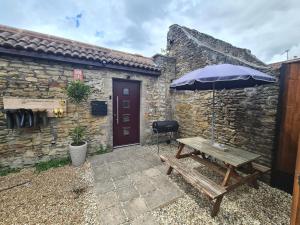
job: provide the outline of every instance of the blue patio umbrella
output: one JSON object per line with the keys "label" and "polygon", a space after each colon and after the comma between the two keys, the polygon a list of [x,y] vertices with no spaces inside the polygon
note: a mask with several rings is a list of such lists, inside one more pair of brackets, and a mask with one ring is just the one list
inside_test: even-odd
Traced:
{"label": "blue patio umbrella", "polygon": [[213,90],[213,100],[211,128],[212,130],[212,143],[214,143],[214,139],[215,107],[215,90],[230,89],[253,87],[258,85],[262,85],[271,83],[276,82],[275,78],[271,76],[254,69],[247,67],[238,65],[226,64],[220,64],[216,65],[210,65],[203,68],[198,69],[188,73],[177,79],[172,82],[170,88],[178,90]]}

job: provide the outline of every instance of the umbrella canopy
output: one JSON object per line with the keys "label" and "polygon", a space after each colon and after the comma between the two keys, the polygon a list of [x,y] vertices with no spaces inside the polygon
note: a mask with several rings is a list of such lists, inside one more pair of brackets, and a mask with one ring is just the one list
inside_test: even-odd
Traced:
{"label": "umbrella canopy", "polygon": [[210,90],[217,89],[215,90],[242,88],[265,84],[275,82],[276,80],[275,78],[259,71],[248,67],[236,65],[228,64],[220,64],[218,65],[210,65],[203,68],[198,69],[188,73],[177,79],[172,82],[170,87],[177,90]]}
{"label": "umbrella canopy", "polygon": [[215,104],[215,90],[230,89],[252,87],[257,85],[261,85],[275,82],[277,80],[275,78],[259,71],[248,67],[238,65],[226,64],[219,64],[217,65],[212,65],[201,68],[188,73],[177,79],[172,82],[170,87],[177,90],[213,90],[213,100],[211,128],[212,132],[211,135],[212,143],[214,143],[214,128],[215,114],[214,110]]}

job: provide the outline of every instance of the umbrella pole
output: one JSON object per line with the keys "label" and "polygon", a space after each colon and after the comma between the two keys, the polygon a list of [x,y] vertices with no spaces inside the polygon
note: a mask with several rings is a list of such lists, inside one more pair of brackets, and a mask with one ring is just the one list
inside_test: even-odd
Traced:
{"label": "umbrella pole", "polygon": [[214,143],[214,134],[215,118],[215,82],[213,82],[213,92],[212,107],[212,114],[211,129],[211,141],[213,145]]}

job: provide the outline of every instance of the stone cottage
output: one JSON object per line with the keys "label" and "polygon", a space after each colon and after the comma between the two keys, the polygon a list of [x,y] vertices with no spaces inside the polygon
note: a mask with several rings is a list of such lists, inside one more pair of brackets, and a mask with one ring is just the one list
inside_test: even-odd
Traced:
{"label": "stone cottage", "polygon": [[[169,83],[175,71],[175,60],[170,58],[158,55],[150,58],[95,46],[39,33],[2,26],[0,26],[0,106],[1,110],[0,117],[0,167],[17,167],[30,165],[42,160],[47,160],[51,158],[64,157],[68,155],[69,130],[75,126],[74,105],[68,102],[67,107],[67,113],[61,118],[49,118],[49,125],[38,129],[7,129],[4,109],[3,98],[12,97],[24,99],[66,99],[65,87],[73,78],[74,69],[79,70],[83,73],[84,81],[92,87],[92,93],[89,103],[79,108],[79,115],[81,119],[81,124],[87,128],[87,138],[89,145],[89,152],[95,151],[102,146],[114,146],[139,143],[143,144],[150,141],[151,135],[151,123],[155,120],[163,120],[170,117],[169,105],[165,97],[169,95]],[[107,116],[92,116],[90,102],[94,100],[103,101],[107,106]],[[127,107],[127,113],[116,118],[118,112],[113,112],[113,105],[117,100],[118,94],[120,107]],[[128,100],[121,100],[126,96]],[[120,121],[117,125],[116,119]]]}
{"label": "stone cottage", "polygon": [[[273,71],[246,49],[241,49],[202,33],[177,25],[172,25],[167,35],[167,55],[158,54],[150,58],[109,49],[43,34],[4,26],[0,26],[0,108],[4,109],[3,99],[8,97],[40,99],[66,99],[64,88],[74,77],[74,70],[80,70],[83,74],[84,81],[92,87],[92,94],[87,104],[80,108],[79,114],[88,132],[89,152],[95,151],[102,145],[114,147],[138,143],[143,144],[151,142],[152,131],[151,125],[154,120],[176,119],[180,125],[180,136],[185,137],[199,135],[208,137],[210,133],[211,99],[211,92],[207,91],[198,92],[172,91],[169,88],[171,81],[187,72],[210,64],[225,63],[244,65],[276,75]],[[241,147],[254,152],[258,152],[263,155],[262,163],[271,166],[274,147],[276,108],[278,96],[278,85],[270,85],[261,87],[217,92],[216,98],[217,104],[216,137],[219,142]],[[0,167],[15,167],[29,165],[42,160],[59,157],[65,157],[68,153],[67,146],[69,141],[68,132],[74,125],[74,105],[68,102],[66,114],[61,118],[49,118],[49,125],[36,130],[28,129],[6,129],[5,109],[0,112]],[[99,116],[92,115],[90,103],[95,100],[104,102],[107,106],[107,115]],[[122,107],[133,111],[122,111]]]}

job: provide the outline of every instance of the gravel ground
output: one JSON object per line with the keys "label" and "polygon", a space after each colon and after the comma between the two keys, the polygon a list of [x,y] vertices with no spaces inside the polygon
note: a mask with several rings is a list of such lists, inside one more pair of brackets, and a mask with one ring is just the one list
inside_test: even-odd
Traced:
{"label": "gravel ground", "polygon": [[[233,191],[225,195],[222,202],[219,214],[214,219],[210,215],[210,203],[207,198],[182,179],[182,177],[175,172],[173,172],[170,179],[177,184],[184,193],[184,196],[171,204],[152,212],[152,213],[161,225],[207,225],[211,224],[216,225],[242,225],[266,225],[270,224],[274,225],[289,224],[290,210],[292,198],[290,194],[271,187],[263,182],[259,182],[260,188],[257,190],[246,185],[241,186]],[[200,172],[214,180],[220,182],[221,177],[213,172],[208,171],[205,167],[199,167]],[[171,146],[163,145],[161,149],[161,153],[170,153],[174,154],[176,151],[176,146]],[[183,159],[186,163],[187,166],[194,167],[200,165],[189,159]],[[153,146],[148,148],[155,153],[156,148]]]}
{"label": "gravel ground", "polygon": [[[85,163],[81,168],[76,168],[69,166],[53,169],[39,173],[35,173],[34,169],[25,169],[18,173],[8,175],[4,177],[0,177],[0,225],[27,224],[91,224],[100,225],[97,216],[98,209],[95,192],[93,186],[93,174],[89,163]],[[291,195],[276,189],[272,188],[263,182],[259,182],[260,186],[259,190],[254,189],[244,185],[226,195],[223,199],[218,216],[214,218],[210,217],[210,203],[204,196],[187,183],[174,171],[170,177],[173,182],[177,184],[184,194],[183,196],[170,204],[151,212],[154,216],[159,224],[164,225],[236,225],[269,225],[289,224],[290,209],[291,203]],[[217,181],[222,178],[214,173],[209,171],[204,167],[199,167],[200,171],[207,176]],[[175,153],[177,147],[170,145],[161,145],[161,153]],[[152,152],[156,154],[156,146],[142,146],[143,150]],[[193,167],[199,165],[188,159],[184,159],[187,165]],[[2,190],[26,181],[30,181],[29,183],[6,190]]]}
{"label": "gravel ground", "polygon": [[[48,170],[37,174],[33,169],[24,169],[18,173],[8,175],[0,178],[0,205],[0,224],[6,225],[21,224],[97,224],[96,216],[93,200],[93,192],[91,186],[93,181],[90,172],[90,164],[86,163],[82,167],[78,168],[67,166]],[[27,181],[31,181],[23,185],[6,190],[2,190],[12,186]]]}

